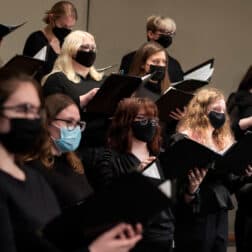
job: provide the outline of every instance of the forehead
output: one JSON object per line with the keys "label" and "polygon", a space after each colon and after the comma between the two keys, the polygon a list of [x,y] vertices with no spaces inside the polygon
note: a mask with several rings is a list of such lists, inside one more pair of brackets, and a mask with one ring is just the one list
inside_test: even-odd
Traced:
{"label": "forehead", "polygon": [[58,118],[72,120],[78,120],[80,119],[80,115],[79,110],[77,106],[78,105],[72,104],[68,106],[61,111],[57,116]]}
{"label": "forehead", "polygon": [[6,101],[5,105],[10,105],[8,106],[15,105],[29,103],[35,106],[40,106],[40,99],[37,91],[35,87],[29,82],[22,82],[15,91],[16,92],[12,93],[8,100]]}
{"label": "forehead", "polygon": [[67,15],[63,15],[57,18],[57,24],[63,27],[70,28],[71,28],[75,25],[76,21],[75,17],[73,15],[69,15],[65,14]]}
{"label": "forehead", "polygon": [[95,44],[95,41],[93,37],[86,35],[83,37],[82,43],[83,41],[83,45],[90,44]]}
{"label": "forehead", "polygon": [[150,60],[150,61],[153,60],[158,59],[162,59],[166,60],[166,55],[164,51],[159,51],[161,52],[157,52],[150,56],[147,60],[147,61]]}

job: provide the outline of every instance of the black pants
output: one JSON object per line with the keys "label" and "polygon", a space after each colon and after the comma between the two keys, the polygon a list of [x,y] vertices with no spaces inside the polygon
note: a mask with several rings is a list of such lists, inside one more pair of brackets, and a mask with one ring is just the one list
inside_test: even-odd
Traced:
{"label": "black pants", "polygon": [[172,240],[167,240],[169,241],[161,242],[155,242],[157,243],[152,242],[148,242],[142,241],[137,244],[135,248],[130,251],[137,252],[172,252],[173,250],[172,246],[173,242]]}

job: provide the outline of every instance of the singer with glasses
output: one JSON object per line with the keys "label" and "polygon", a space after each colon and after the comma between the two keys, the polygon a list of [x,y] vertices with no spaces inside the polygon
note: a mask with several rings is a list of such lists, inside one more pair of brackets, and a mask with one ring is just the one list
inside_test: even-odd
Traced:
{"label": "singer with glasses", "polygon": [[78,108],[74,101],[70,97],[63,94],[55,94],[49,96],[45,99],[46,121],[45,130],[48,134],[45,134],[42,151],[39,153],[31,153],[23,158],[24,160],[29,161],[29,165],[38,170],[43,174],[54,191],[62,208],[66,208],[86,199],[92,192],[92,190],[85,176],[83,164],[79,157],[75,152],[81,142],[82,133],[85,129],[86,123],[80,120],[80,113]]}
{"label": "singer with glasses", "polygon": [[[162,169],[157,158],[160,150],[161,139],[159,122],[157,118],[158,114],[157,108],[154,102],[146,98],[133,98],[123,99],[118,105],[116,111],[112,120],[108,135],[108,142],[109,148],[105,150],[94,169],[87,174],[90,181],[96,191],[105,189],[112,181],[133,171],[137,171],[142,172],[145,167],[153,161],[156,161],[158,172],[161,177],[156,180],[161,182],[164,178]],[[143,239],[132,251],[141,252],[139,251],[150,252],[168,252],[172,251],[172,245],[174,225],[174,219],[170,208],[168,205],[166,209],[158,214],[154,220],[144,229]]]}

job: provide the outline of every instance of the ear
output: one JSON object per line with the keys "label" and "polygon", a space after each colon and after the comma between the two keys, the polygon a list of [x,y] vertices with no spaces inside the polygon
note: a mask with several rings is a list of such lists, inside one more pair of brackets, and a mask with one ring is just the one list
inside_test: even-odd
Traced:
{"label": "ear", "polygon": [[150,30],[148,30],[147,33],[147,37],[149,40],[153,40],[154,38],[154,33]]}

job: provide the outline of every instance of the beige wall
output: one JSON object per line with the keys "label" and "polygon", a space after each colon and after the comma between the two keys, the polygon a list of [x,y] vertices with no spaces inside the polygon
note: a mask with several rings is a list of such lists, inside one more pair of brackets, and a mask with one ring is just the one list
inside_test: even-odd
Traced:
{"label": "beige wall", "polygon": [[[246,0],[239,1],[235,0],[224,1],[214,0],[203,1],[199,0],[144,0],[90,0],[90,25],[89,31],[95,35],[98,46],[98,55],[96,63],[97,68],[111,64],[120,63],[121,56],[129,51],[138,47],[145,41],[145,21],[148,16],[152,14],[159,14],[170,16],[175,19],[178,28],[175,42],[169,50],[170,54],[176,57],[180,62],[184,70],[188,69],[201,62],[213,57],[216,59],[214,76],[212,81],[213,85],[222,89],[226,94],[235,89],[242,76],[250,64],[252,64],[251,55],[252,36],[251,29],[251,20],[252,0]],[[41,0],[1,0],[1,5],[0,12],[1,18],[0,22],[14,24],[27,20],[27,24],[5,39],[4,43],[0,49],[1,57],[5,60],[9,59],[14,53],[21,53],[25,39],[31,31],[41,28],[43,25],[41,21],[44,11],[57,1]],[[78,9],[79,15],[79,20],[76,28],[85,29],[86,25],[86,8],[87,0],[73,0]]]}

